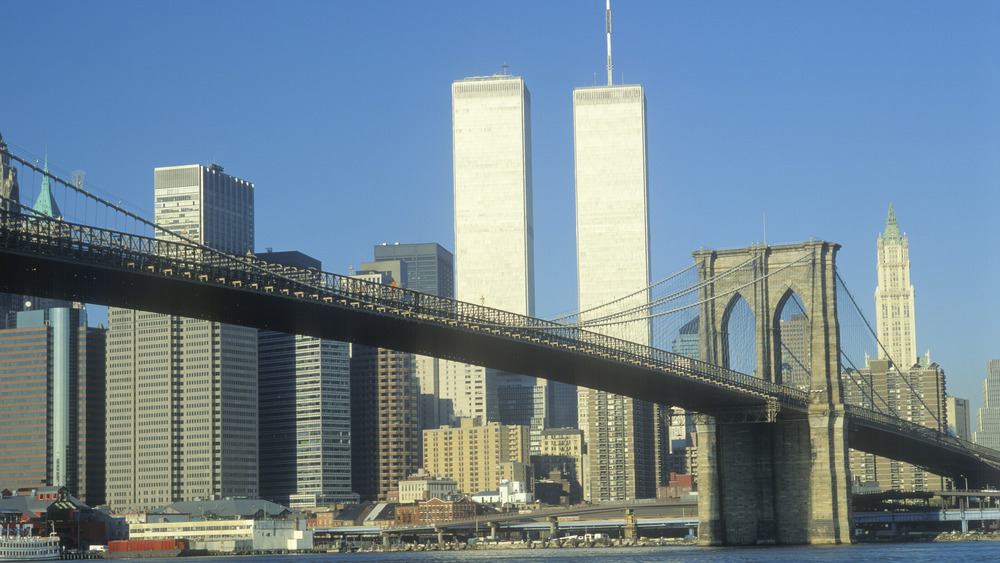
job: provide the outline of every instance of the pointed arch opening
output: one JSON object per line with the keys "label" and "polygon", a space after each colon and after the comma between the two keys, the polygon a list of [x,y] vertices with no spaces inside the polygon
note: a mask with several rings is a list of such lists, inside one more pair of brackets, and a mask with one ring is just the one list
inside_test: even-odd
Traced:
{"label": "pointed arch opening", "polygon": [[776,368],[776,378],[778,383],[808,392],[810,388],[811,377],[811,323],[802,301],[790,287],[783,295],[777,306],[773,325],[775,358],[781,358]]}
{"label": "pointed arch opening", "polygon": [[752,309],[742,295],[736,295],[729,303],[724,313],[721,325],[722,331],[721,337],[722,351],[721,359],[724,367],[742,373],[757,376],[757,348],[755,324],[755,317]]}

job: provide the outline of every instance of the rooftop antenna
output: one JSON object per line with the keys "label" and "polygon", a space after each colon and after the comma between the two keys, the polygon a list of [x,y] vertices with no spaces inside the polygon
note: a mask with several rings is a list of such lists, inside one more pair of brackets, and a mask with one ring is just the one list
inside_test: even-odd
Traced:
{"label": "rooftop antenna", "polygon": [[606,22],[607,44],[607,70],[608,86],[612,85],[612,73],[613,69],[611,51],[611,17],[610,0],[606,0]]}
{"label": "rooftop antenna", "polygon": [[507,74],[508,65],[505,61],[503,65],[501,65],[501,66],[503,70],[503,75],[506,76]]}

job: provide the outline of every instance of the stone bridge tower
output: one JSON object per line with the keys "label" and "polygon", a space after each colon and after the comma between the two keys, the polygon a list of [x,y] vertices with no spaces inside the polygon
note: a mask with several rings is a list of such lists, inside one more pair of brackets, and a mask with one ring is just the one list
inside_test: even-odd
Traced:
{"label": "stone bridge tower", "polygon": [[[783,246],[755,246],[740,250],[694,252],[699,271],[700,294],[699,353],[702,360],[724,366],[729,366],[728,327],[730,315],[741,297],[754,313],[757,376],[780,384],[782,373],[780,323],[782,309],[794,293],[804,306],[810,354],[806,361],[809,373],[811,403],[807,414],[780,412],[766,422],[742,412],[722,413],[699,417],[698,432],[699,543],[706,545],[849,543],[852,535],[849,459],[842,393],[839,381],[839,330],[837,320],[835,256],[840,245],[819,241]],[[753,283],[730,276],[713,277],[752,259]]]}

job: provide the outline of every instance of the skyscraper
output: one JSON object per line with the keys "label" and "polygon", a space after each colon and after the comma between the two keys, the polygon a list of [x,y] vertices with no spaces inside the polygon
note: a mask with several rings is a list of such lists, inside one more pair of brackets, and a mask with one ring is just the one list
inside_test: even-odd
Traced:
{"label": "skyscraper", "polygon": [[[945,373],[936,363],[925,366],[917,365],[902,370],[885,359],[869,360],[867,368],[859,370],[847,370],[841,376],[845,402],[863,406],[942,432],[946,430]],[[883,490],[917,491],[922,490],[941,490],[944,484],[942,478],[914,465],[856,450],[850,450],[851,475],[858,481],[877,482]]]}
{"label": "skyscraper", "polygon": [[18,312],[14,317],[14,327],[0,331],[0,420],[3,438],[0,442],[0,482],[6,487],[66,486],[72,494],[94,506],[105,502],[105,462],[104,457],[105,425],[105,372],[104,329],[87,327],[87,311],[76,308],[59,307]]}
{"label": "skyscraper", "polygon": [[[261,497],[297,508],[314,507],[358,500],[358,495],[352,492],[351,443],[350,343],[263,330],[258,333],[259,409],[260,447],[259,468]],[[322,263],[300,252],[262,252],[256,257],[266,262],[305,269],[322,270]]]}
{"label": "skyscraper", "polygon": [[886,360],[886,354],[900,369],[905,370],[917,363],[914,302],[914,290],[910,282],[910,265],[908,255],[908,238],[900,232],[893,208],[890,203],[884,234],[880,234],[877,242],[878,258],[877,268],[878,284],[875,292],[877,327],[877,337],[884,347],[878,351],[878,358]]}
{"label": "skyscraper", "polygon": [[992,359],[987,361],[987,375],[983,383],[983,406],[977,412],[976,430],[973,435],[973,442],[993,449],[1000,450],[1000,359]]}
{"label": "skyscraper", "polygon": [[[530,114],[530,96],[522,78],[508,75],[496,75],[487,77],[474,77],[456,81],[452,85],[455,230],[455,297],[460,300],[525,315],[534,315],[534,278]],[[454,416],[476,418],[482,423],[500,419],[497,391],[499,375],[494,370],[453,362],[445,362],[441,370],[439,398],[451,402]],[[509,378],[524,384],[534,384],[534,378]]]}
{"label": "skyscraper", "polygon": [[[601,309],[602,314],[642,306],[647,303],[650,281],[645,97],[641,85],[610,85],[578,88],[573,93],[576,195],[577,261],[581,321],[587,320],[587,310],[617,301],[611,309]],[[580,419],[587,421],[584,428],[589,468],[583,494],[593,501],[655,497],[656,475],[657,423],[654,406],[646,402],[596,390],[581,389],[579,396]],[[649,320],[632,322],[627,326],[609,326],[597,328],[599,332],[645,345],[651,345],[651,328]]]}
{"label": "skyscraper", "polygon": [[[401,272],[405,270],[405,274],[394,278],[400,287],[436,296],[454,298],[454,255],[437,243],[395,244],[378,245],[374,247],[374,262],[361,263],[363,270],[383,270],[394,262],[401,264],[396,269]],[[419,430],[434,428],[449,423],[453,414],[450,400],[441,400],[441,367],[444,361],[430,356],[414,355],[413,360],[414,373],[419,386]]]}
{"label": "skyscraper", "polygon": [[946,398],[947,418],[947,423],[948,431],[952,433],[957,437],[964,440],[971,440],[972,434],[970,427],[970,423],[969,400],[948,395]]}
{"label": "skyscraper", "polygon": [[[115,509],[152,508],[180,500],[258,495],[258,456],[257,331],[251,328],[127,309],[109,308],[107,414],[108,503]],[[253,250],[253,184],[226,174],[220,165],[206,167],[198,165],[158,168],[154,171],[155,221],[172,232],[223,252],[241,255]],[[170,240],[176,236],[157,232],[159,239]]]}

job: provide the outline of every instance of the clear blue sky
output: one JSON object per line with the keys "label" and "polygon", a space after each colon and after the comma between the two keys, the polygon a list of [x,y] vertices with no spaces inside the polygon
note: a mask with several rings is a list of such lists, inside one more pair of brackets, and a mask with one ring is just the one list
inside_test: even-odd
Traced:
{"label": "clear blue sky", "polygon": [[[503,63],[524,79],[531,93],[537,310],[541,317],[574,309],[576,286],[571,92],[605,78],[604,1],[506,2],[7,2],[3,4],[0,133],[20,154],[48,155],[57,170],[86,169],[88,182],[145,211],[152,210],[153,167],[216,161],[229,173],[256,183],[258,249],[300,250],[321,259],[326,270],[341,272],[372,258],[372,246],[382,242],[437,242],[453,250],[450,84],[456,79],[499,72]],[[891,201],[910,243],[919,348],[946,369],[949,391],[979,404],[986,360],[1000,355],[1000,2],[799,1],[615,2],[613,7],[615,80],[642,84],[646,91],[653,274],[656,279],[689,265],[694,249],[746,246],[765,237],[769,243],[798,242],[812,237],[840,242],[840,272],[862,305],[874,310],[875,244]]]}

